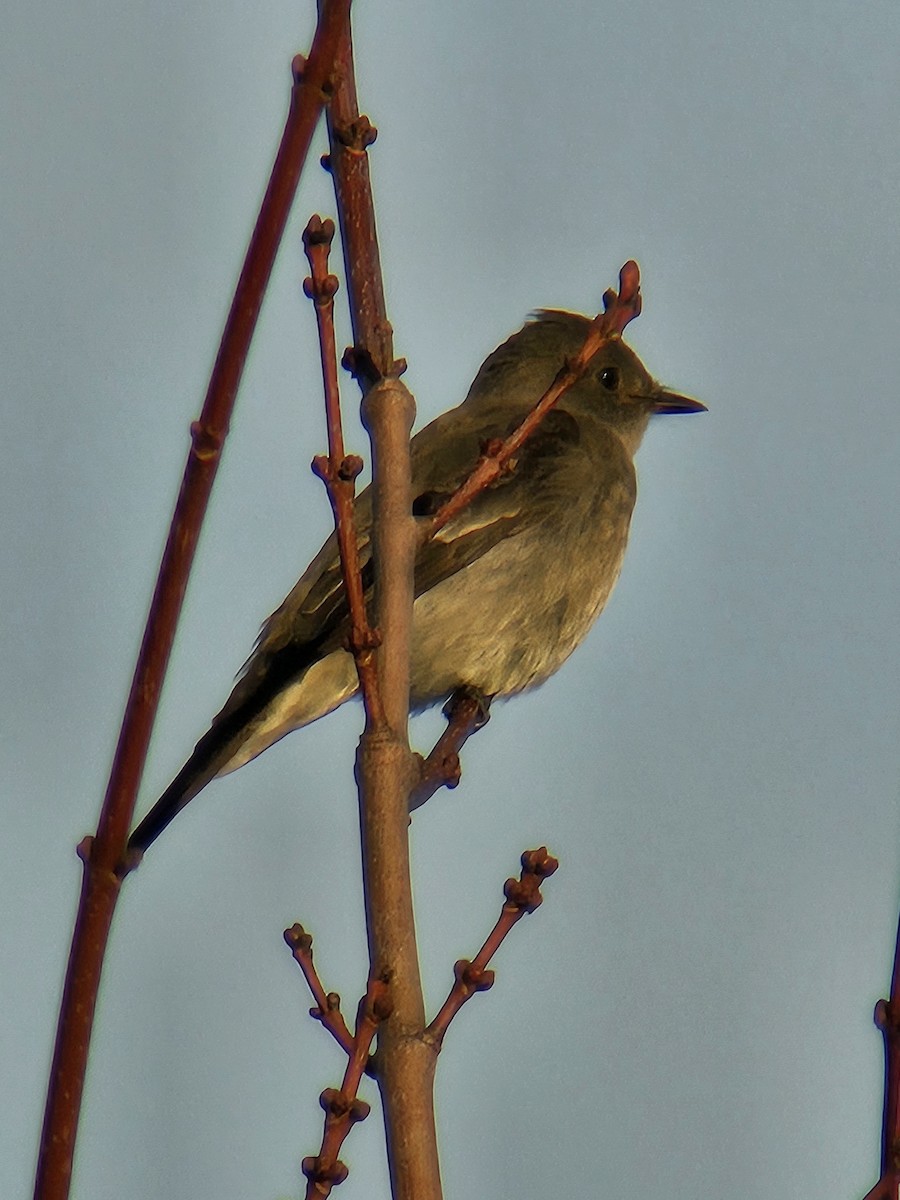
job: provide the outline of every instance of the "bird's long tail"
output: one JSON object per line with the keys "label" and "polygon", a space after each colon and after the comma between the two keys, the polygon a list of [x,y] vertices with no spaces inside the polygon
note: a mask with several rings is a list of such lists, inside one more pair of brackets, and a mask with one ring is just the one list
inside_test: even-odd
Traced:
{"label": "bird's long tail", "polygon": [[129,839],[128,850],[145,851],[174,818],[224,767],[234,753],[233,738],[223,737],[223,729],[214,725],[198,742],[192,755],[146,816],[140,822]]}
{"label": "bird's long tail", "polygon": [[128,850],[145,851],[173,819],[215,776],[240,767],[289,732],[329,712],[356,692],[357,682],[352,657],[342,651],[321,655],[318,643],[291,644],[271,655],[241,679],[207,733],[201,737],[188,761],[130,837]]}

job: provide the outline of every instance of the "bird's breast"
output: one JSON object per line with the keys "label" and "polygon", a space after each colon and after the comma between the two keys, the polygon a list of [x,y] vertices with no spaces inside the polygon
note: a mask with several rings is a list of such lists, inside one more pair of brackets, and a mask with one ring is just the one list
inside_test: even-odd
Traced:
{"label": "bird's breast", "polygon": [[508,695],[541,683],[555,672],[584,638],[607,601],[619,575],[626,545],[634,496],[625,484],[607,491],[602,504],[570,504],[549,518],[498,543],[480,558],[432,588],[415,601],[411,664],[411,701],[416,708],[432,704],[462,685],[475,686],[487,695]]}

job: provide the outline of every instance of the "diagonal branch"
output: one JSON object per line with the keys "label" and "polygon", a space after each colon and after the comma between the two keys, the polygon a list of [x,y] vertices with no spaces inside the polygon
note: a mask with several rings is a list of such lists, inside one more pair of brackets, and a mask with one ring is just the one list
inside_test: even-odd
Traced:
{"label": "diagonal branch", "polygon": [[324,1025],[348,1055],[353,1052],[353,1039],[340,1010],[340,996],[334,992],[326,994],[313,961],[312,947],[313,937],[300,924],[296,923],[284,932],[284,938],[304,976],[315,1001],[315,1007],[310,1010],[310,1015]]}
{"label": "diagonal branch", "polygon": [[585,373],[592,359],[606,343],[620,335],[628,323],[639,315],[641,308],[640,279],[638,264],[630,259],[621,269],[619,277],[620,289],[618,293],[609,288],[603,295],[604,309],[591,323],[584,344],[576,356],[565,363],[551,384],[516,430],[505,439],[488,446],[468,478],[428,521],[421,521],[420,540],[425,541],[432,537],[471,502],[473,498],[497,480],[506,470],[522,445],[533,433],[545,416]]}
{"label": "diagonal branch", "polygon": [[371,1047],[380,1024],[390,1016],[392,1007],[390,989],[385,980],[370,976],[365,993],[358,1007],[355,1032],[351,1035],[340,1012],[337,993],[326,994],[313,964],[311,936],[298,923],[284,932],[284,937],[304,975],[316,1002],[309,1014],[326,1026],[344,1050],[348,1059],[340,1089],[327,1088],[320,1095],[320,1105],[326,1115],[319,1154],[303,1158],[302,1169],[307,1179],[306,1200],[321,1200],[348,1177],[348,1168],[337,1156],[353,1125],[369,1116],[370,1106],[358,1098],[359,1085],[369,1065]]}
{"label": "diagonal branch", "polygon": [[522,870],[519,879],[508,879],[504,887],[506,899],[496,924],[474,959],[457,961],[454,968],[455,982],[445,1002],[428,1027],[428,1032],[439,1049],[452,1019],[469,999],[478,991],[488,990],[494,983],[494,972],[487,969],[487,965],[507,935],[524,915],[534,912],[543,903],[540,888],[543,881],[558,869],[558,860],[548,853],[545,845],[538,849],[524,852],[521,857]]}
{"label": "diagonal branch", "polygon": [[84,863],[83,882],[62,999],[39,1152],[34,1195],[39,1200],[64,1200],[68,1196],[87,1059],[104,954],[122,876],[128,868],[121,862],[168,660],[193,558],[252,334],[287,216],[318,118],[328,98],[339,39],[349,14],[350,0],[324,0],[308,61],[295,72],[289,111],[278,153],[230,310],[200,418],[192,427],[191,447],[128,698],[96,837],[82,841],[78,852]]}
{"label": "diagonal branch", "polygon": [[381,638],[368,622],[360,568],[354,509],[355,481],[364,465],[358,455],[345,456],[337,370],[334,322],[334,296],[339,285],[337,278],[328,272],[328,257],[334,234],[334,223],[314,215],[307,224],[303,239],[312,274],[304,283],[304,291],[314,302],[316,314],[322,366],[329,451],[328,456],[318,455],[313,460],[312,469],[325,483],[332,509],[340,556],[343,581],[350,613],[349,647],[355,660],[367,721],[375,727],[383,725],[385,718],[378,682],[374,652]]}

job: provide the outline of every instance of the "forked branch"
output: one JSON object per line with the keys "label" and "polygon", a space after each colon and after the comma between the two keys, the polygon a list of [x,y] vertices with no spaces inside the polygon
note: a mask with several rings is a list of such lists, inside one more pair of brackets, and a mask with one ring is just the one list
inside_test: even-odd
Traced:
{"label": "forked branch", "polygon": [[328,1028],[347,1054],[348,1060],[340,1089],[327,1088],[320,1094],[320,1105],[325,1113],[324,1129],[319,1154],[302,1159],[302,1170],[307,1179],[306,1200],[319,1200],[329,1195],[332,1189],[347,1178],[348,1168],[337,1156],[353,1125],[365,1119],[371,1107],[358,1097],[359,1084],[368,1064],[372,1044],[379,1026],[392,1013],[389,990],[384,980],[370,978],[365,994],[359,1004],[354,1035],[350,1035],[339,1009],[337,993],[326,994],[312,963],[312,937],[298,924],[285,931],[285,939],[302,970],[316,1002],[311,1014]]}

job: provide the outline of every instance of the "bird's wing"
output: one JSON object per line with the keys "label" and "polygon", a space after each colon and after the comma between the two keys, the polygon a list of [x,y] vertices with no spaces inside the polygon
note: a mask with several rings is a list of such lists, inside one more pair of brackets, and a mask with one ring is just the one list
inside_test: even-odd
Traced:
{"label": "bird's wing", "polygon": [[[315,663],[342,645],[347,632],[348,612],[335,536],[331,536],[279,609],[265,622],[258,642],[230,696],[184,767],[132,836],[130,846],[145,849],[180,809],[235,757],[267,704]],[[562,473],[572,467],[572,450],[579,440],[578,424],[570,414],[555,409],[523,447],[513,469],[480,494],[433,539],[419,547],[415,565],[415,591],[418,596],[475,561],[494,546],[538,521],[560,501],[556,489]],[[474,467],[484,441],[508,434],[508,420],[468,421],[464,436],[442,437],[441,417],[413,440],[414,511],[424,518],[451,495]],[[357,501],[357,522],[362,579],[368,600],[372,594],[371,493],[368,488]]]}
{"label": "bird's wing", "polygon": [[[416,553],[414,591],[418,596],[481,557],[500,541],[516,534],[527,524],[538,520],[551,507],[562,468],[571,463],[571,450],[580,438],[576,420],[563,410],[553,410],[524,445],[513,468],[484,491]],[[267,696],[345,642],[349,617],[336,538],[332,535],[284,602],[264,624],[257,645],[216,722],[227,721],[234,712]],[[473,469],[485,441],[507,435],[509,422],[496,418],[467,423],[471,427],[448,438],[440,427],[441,417],[413,440],[413,512],[425,520],[455,491]],[[366,489],[357,502],[356,517],[361,574],[367,601],[371,599],[373,579],[371,535],[371,489]]]}

